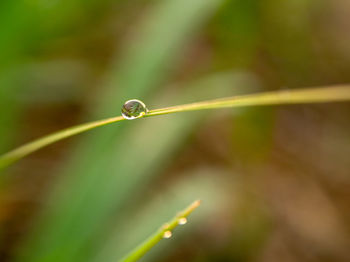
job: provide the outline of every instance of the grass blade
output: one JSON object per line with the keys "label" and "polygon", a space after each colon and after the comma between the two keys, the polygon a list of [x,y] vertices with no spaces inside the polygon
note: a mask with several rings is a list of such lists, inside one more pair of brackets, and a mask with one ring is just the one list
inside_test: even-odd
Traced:
{"label": "grass blade", "polygon": [[26,144],[15,149],[1,156],[0,157],[0,169],[1,169],[9,165],[30,154],[44,147],[64,139],[75,135],[95,128],[101,126],[113,123],[120,121],[125,120],[122,116],[114,117],[91,122],[75,126],[59,131]]}
{"label": "grass blade", "polygon": [[142,257],[144,255],[164,237],[164,234],[170,234],[166,237],[171,237],[171,231],[179,225],[181,219],[185,219],[200,205],[200,201],[198,200],[196,201],[195,201],[189,206],[185,209],[176,215],[172,220],[165,224],[161,227],[156,232],[137,247],[122,259],[121,258],[120,262],[131,262],[136,261]]}
{"label": "grass blade", "polygon": [[293,90],[288,90],[268,92],[263,93],[231,97],[188,104],[159,109],[150,111],[147,115],[148,116],[160,115],[188,111],[193,111],[209,109],[227,108],[236,107],[252,106],[271,105],[293,104],[314,103],[322,103],[329,102],[350,101],[350,86],[338,86],[336,87],[330,87],[312,88]]}
{"label": "grass blade", "polygon": [[111,223],[106,226],[109,230],[105,241],[101,242],[98,254],[90,262],[113,262],[118,261],[150,236],[166,221],[171,217],[194,199],[200,197],[201,201],[204,205],[193,214],[190,218],[191,223],[195,223],[191,227],[187,227],[183,230],[176,232],[175,238],[170,241],[162,241],[152,248],[141,261],[155,261],[160,258],[165,261],[174,252],[191,236],[210,221],[213,216],[220,214],[225,207],[225,203],[230,203],[235,206],[235,201],[232,201],[232,194],[236,187],[228,186],[227,180],[222,177],[226,175],[231,178],[232,172],[218,168],[206,167],[179,173],[180,177],[184,174],[184,178],[160,189],[155,196],[148,198],[142,197],[142,202],[134,205],[132,210],[125,210],[124,214],[118,217]]}
{"label": "grass blade", "polygon": [[[350,101],[350,86],[338,86],[336,87],[310,88],[306,89],[278,91],[224,98],[193,103],[158,109],[150,110],[146,117],[182,112],[224,108],[269,105],[295,104],[308,103],[322,103],[329,102]],[[115,117],[87,123],[69,128],[63,130],[34,141],[24,145],[5,154],[0,157],[0,169],[5,167],[30,154],[44,147],[61,140],[80,133],[102,126],[124,120],[121,116]]]}

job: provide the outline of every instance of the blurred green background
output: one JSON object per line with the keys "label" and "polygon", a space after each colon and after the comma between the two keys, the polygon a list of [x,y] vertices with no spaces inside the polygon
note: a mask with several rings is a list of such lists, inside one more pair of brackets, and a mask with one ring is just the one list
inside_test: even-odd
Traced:
{"label": "blurred green background", "polygon": [[[202,205],[189,219],[188,225],[176,228],[172,238],[162,240],[142,261],[349,261],[350,231],[350,105],[346,103],[333,104],[262,107],[175,114],[119,123],[101,128],[50,146],[22,160],[4,172],[0,185],[0,261],[57,262],[117,261],[180,210],[196,199],[202,199]],[[350,82],[350,2],[346,0],[149,0],[0,0],[0,153],[54,131],[86,121],[118,115],[124,101],[134,98],[141,99],[150,109],[207,99],[272,90],[329,85]]]}

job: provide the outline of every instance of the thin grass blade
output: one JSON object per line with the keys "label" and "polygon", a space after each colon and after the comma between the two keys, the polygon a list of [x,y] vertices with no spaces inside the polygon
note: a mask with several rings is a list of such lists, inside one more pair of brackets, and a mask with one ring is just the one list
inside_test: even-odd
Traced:
{"label": "thin grass blade", "polygon": [[30,154],[44,147],[52,144],[59,141],[78,134],[95,128],[101,126],[125,120],[121,115],[116,117],[110,118],[91,122],[71,127],[57,132],[28,143],[13,150],[1,156],[0,157],[0,169],[4,168],[9,165]]}
{"label": "thin grass blade", "polygon": [[171,237],[172,231],[181,223],[181,219],[185,219],[200,205],[200,201],[196,199],[192,204],[182,211],[177,214],[173,219],[166,223],[161,227],[151,236],[133,250],[130,253],[120,260],[120,262],[131,262],[136,261],[146,254],[149,250],[153,247],[165,236],[166,238]]}
{"label": "thin grass blade", "polygon": [[[230,97],[226,98],[210,100],[199,102],[158,109],[150,110],[146,117],[189,111],[196,111],[210,109],[230,108],[237,107],[272,105],[294,104],[335,102],[348,101],[350,100],[350,86],[337,86],[335,87],[312,88],[295,90],[286,90],[247,95]],[[102,126],[124,120],[120,115],[119,117],[110,118],[92,122],[69,128],[47,136],[24,145],[5,154],[0,157],[0,169],[5,167],[30,154],[44,147],[61,140],[80,133]]]}
{"label": "thin grass blade", "polygon": [[350,85],[345,85],[343,86],[298,89],[294,90],[287,90],[268,92],[257,94],[230,97],[221,99],[211,100],[188,104],[153,110],[148,113],[147,117],[156,115],[160,115],[180,112],[224,108],[251,106],[274,105],[293,104],[316,103],[338,102],[350,100]]}

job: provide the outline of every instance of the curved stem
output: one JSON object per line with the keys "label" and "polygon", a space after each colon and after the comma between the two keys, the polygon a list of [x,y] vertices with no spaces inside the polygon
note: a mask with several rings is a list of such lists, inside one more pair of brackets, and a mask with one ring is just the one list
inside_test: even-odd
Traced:
{"label": "curved stem", "polygon": [[[350,85],[345,85],[341,86],[332,86],[328,87],[287,90],[274,91],[248,95],[236,96],[193,103],[151,110],[143,117],[150,117],[154,116],[181,112],[190,111],[196,111],[200,110],[252,106],[273,105],[292,104],[315,103],[350,101]],[[98,127],[125,120],[122,116],[119,116],[87,123],[62,130],[34,141],[26,144],[0,156],[0,169],[5,167],[34,152],[44,147],[61,140],[72,136],[92,129]]]}
{"label": "curved stem", "polygon": [[187,104],[164,108],[160,109],[152,110],[145,117],[181,112],[222,108],[252,106],[271,105],[292,104],[315,103],[335,102],[344,101],[350,101],[350,85],[345,85],[343,86],[326,87],[318,88],[314,88],[291,90],[286,90],[266,92],[258,94],[254,94],[230,97]]}
{"label": "curved stem", "polygon": [[124,120],[126,120],[121,116],[117,116],[119,117],[114,117],[106,119],[90,122],[65,129],[59,131],[44,137],[38,139],[23,145],[11,151],[0,156],[0,169],[1,169],[9,165],[30,154],[48,145],[52,144],[56,142],[75,135],[95,128],[101,126]]}

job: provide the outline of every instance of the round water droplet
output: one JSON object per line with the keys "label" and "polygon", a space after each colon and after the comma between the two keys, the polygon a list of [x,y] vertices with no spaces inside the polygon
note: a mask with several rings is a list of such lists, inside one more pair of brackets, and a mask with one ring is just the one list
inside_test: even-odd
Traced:
{"label": "round water droplet", "polygon": [[163,238],[166,238],[167,239],[171,237],[172,236],[172,232],[169,230],[165,231],[163,234]]}
{"label": "round water droplet", "polygon": [[179,225],[183,225],[187,223],[187,218],[183,217],[179,219],[178,222]]}
{"label": "round water droplet", "polygon": [[132,99],[125,102],[123,106],[121,111],[124,118],[128,120],[132,120],[144,116],[148,111],[145,104],[141,101],[136,99]]}

